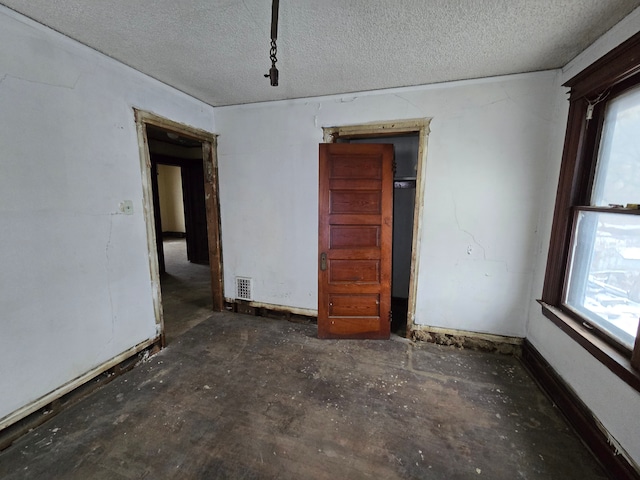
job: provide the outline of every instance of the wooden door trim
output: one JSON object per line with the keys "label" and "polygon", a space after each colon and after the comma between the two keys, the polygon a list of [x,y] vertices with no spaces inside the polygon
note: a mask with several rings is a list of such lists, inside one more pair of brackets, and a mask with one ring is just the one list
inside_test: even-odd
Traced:
{"label": "wooden door trim", "polygon": [[153,209],[153,199],[151,185],[151,161],[146,130],[146,125],[152,125],[201,142],[205,181],[205,191],[211,276],[212,299],[213,311],[220,311],[224,310],[222,254],[220,231],[220,217],[217,152],[217,135],[188,125],[173,121],[153,113],[133,108],[138,140],[142,178],[143,204],[147,235],[147,244],[149,251],[150,272],[155,316],[158,329],[164,347],[164,326],[161,295],[159,269],[156,248],[156,236]]}
{"label": "wooden door trim", "polygon": [[323,135],[324,143],[336,143],[339,138],[358,138],[391,136],[412,133],[418,133],[419,142],[413,227],[412,240],[412,253],[410,273],[409,292],[407,318],[407,338],[414,328],[417,291],[417,283],[420,255],[419,240],[422,234],[423,222],[423,202],[425,186],[425,176],[428,136],[430,132],[430,118],[419,118],[395,121],[376,122],[364,124],[327,127],[323,127]]}

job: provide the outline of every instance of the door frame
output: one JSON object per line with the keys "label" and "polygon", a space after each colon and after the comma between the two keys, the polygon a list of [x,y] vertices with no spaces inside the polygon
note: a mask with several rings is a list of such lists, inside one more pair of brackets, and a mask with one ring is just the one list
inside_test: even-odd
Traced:
{"label": "door frame", "polygon": [[143,205],[147,236],[147,244],[149,255],[150,273],[155,317],[163,347],[165,346],[164,327],[159,269],[156,242],[156,237],[151,179],[151,162],[146,131],[146,125],[152,125],[188,138],[201,142],[204,172],[206,213],[207,219],[209,258],[211,277],[212,311],[223,311],[224,307],[223,284],[223,273],[220,218],[217,151],[217,134],[176,122],[152,113],[134,108],[134,114],[139,148],[142,179]]}
{"label": "door frame", "polygon": [[420,255],[419,240],[422,234],[423,220],[423,201],[425,186],[425,176],[428,136],[430,132],[430,118],[405,119],[404,120],[377,122],[363,124],[327,127],[323,127],[323,143],[336,143],[339,138],[344,138],[348,139],[392,136],[413,133],[418,133],[419,144],[417,164],[416,183],[412,240],[412,251],[410,273],[406,336],[410,337],[415,321],[415,317],[417,290],[417,281]]}

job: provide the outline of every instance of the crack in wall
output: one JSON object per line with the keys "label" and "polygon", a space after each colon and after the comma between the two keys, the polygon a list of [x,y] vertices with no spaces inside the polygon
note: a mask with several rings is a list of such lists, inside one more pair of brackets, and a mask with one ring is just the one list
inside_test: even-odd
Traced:
{"label": "crack in wall", "polygon": [[315,105],[315,114],[313,115],[314,127],[318,128],[318,115],[321,109],[322,109],[322,105],[321,102],[312,102],[314,103],[309,102],[305,102],[303,106],[310,106]]}
{"label": "crack in wall", "polygon": [[[485,262],[497,263],[504,266],[506,272],[509,272],[509,267],[507,262],[503,260],[495,260],[487,258],[486,250],[484,246],[478,242],[474,235],[470,232],[461,227],[458,216],[457,209],[457,205],[454,199],[453,201],[454,211],[454,216],[455,220],[458,230],[468,235],[473,243],[482,250],[482,257]],[[472,252],[470,248],[467,249],[467,254],[471,255]],[[487,272],[484,276],[490,276]]]}
{"label": "crack in wall", "polygon": [[105,252],[105,267],[107,278],[107,290],[109,298],[110,309],[111,325],[111,337],[106,343],[106,345],[110,344],[113,340],[115,328],[115,319],[111,286],[109,271],[110,258],[109,257],[109,250],[111,246],[113,226],[113,219],[114,213],[109,214],[109,231],[108,238],[106,243]]}
{"label": "crack in wall", "polygon": [[[509,93],[507,89],[504,85],[500,85],[500,88],[506,97],[506,98],[501,101],[506,101],[512,104],[519,110],[534,118],[539,121],[548,122],[553,122],[553,114],[545,116],[538,114],[535,109],[529,108],[521,104],[521,102],[516,98],[512,97]],[[523,99],[532,94],[522,94],[518,96]]]}
{"label": "crack in wall", "polygon": [[455,200],[453,200],[454,212],[454,216],[455,220],[458,230],[468,235],[471,239],[473,243],[479,247],[482,251],[483,256],[483,260],[487,261],[486,251],[485,247],[478,242],[475,237],[472,233],[462,228],[459,221],[457,210],[457,205]]}
{"label": "crack in wall", "polygon": [[318,101],[316,109],[316,113],[314,115],[314,127],[318,128],[318,119],[319,113],[322,108],[322,104],[319,102]]}
{"label": "crack in wall", "polygon": [[405,97],[399,94],[394,94],[394,96],[402,100],[408,104],[413,107],[420,112],[422,111],[421,107],[420,107],[416,104],[412,102]]}
{"label": "crack in wall", "polygon": [[20,81],[39,85],[43,85],[58,88],[62,88],[70,90],[74,90],[75,89],[83,74],[82,73],[77,75],[76,79],[74,80],[73,84],[69,85],[56,83],[52,83],[41,81],[31,79],[9,74],[3,75],[0,79],[0,85],[7,79],[12,79]]}

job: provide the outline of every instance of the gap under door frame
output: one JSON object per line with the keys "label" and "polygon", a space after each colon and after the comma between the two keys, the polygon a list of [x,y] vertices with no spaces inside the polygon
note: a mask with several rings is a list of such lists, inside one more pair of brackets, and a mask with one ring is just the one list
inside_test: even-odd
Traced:
{"label": "gap under door frame", "polygon": [[165,345],[161,290],[157,250],[155,226],[151,177],[151,160],[146,129],[148,124],[176,134],[202,142],[202,158],[204,170],[205,195],[209,257],[211,275],[212,311],[224,311],[222,250],[221,237],[217,150],[217,135],[213,133],[171,120],[152,113],[134,108],[134,112],[140,156],[142,179],[144,213],[146,226],[154,310],[157,326],[162,339],[162,347]]}
{"label": "gap under door frame", "polygon": [[430,132],[430,118],[417,118],[404,120],[376,122],[363,124],[327,127],[323,127],[323,137],[324,143],[336,143],[340,138],[345,139],[385,137],[407,134],[418,134],[419,143],[417,164],[412,241],[412,249],[410,273],[406,336],[410,337],[414,327],[417,291],[417,283],[420,253],[418,241],[422,234],[423,214],[423,201],[425,185],[425,173],[427,153],[428,136]]}

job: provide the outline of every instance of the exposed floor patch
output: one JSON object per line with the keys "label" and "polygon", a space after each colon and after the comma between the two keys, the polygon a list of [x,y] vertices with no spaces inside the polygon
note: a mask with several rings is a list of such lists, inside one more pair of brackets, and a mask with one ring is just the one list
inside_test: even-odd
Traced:
{"label": "exposed floor patch", "polygon": [[169,344],[179,336],[210,316],[212,311],[211,275],[209,266],[191,263],[187,260],[186,245],[186,238],[168,238],[163,241],[166,274],[161,275],[162,300],[166,342]]}
{"label": "exposed floor patch", "polygon": [[599,466],[514,357],[417,342],[317,340],[315,326],[219,312],[177,338],[166,349],[24,437],[0,455],[0,477],[4,479],[54,478],[75,479],[191,478],[392,479],[606,479]]}

